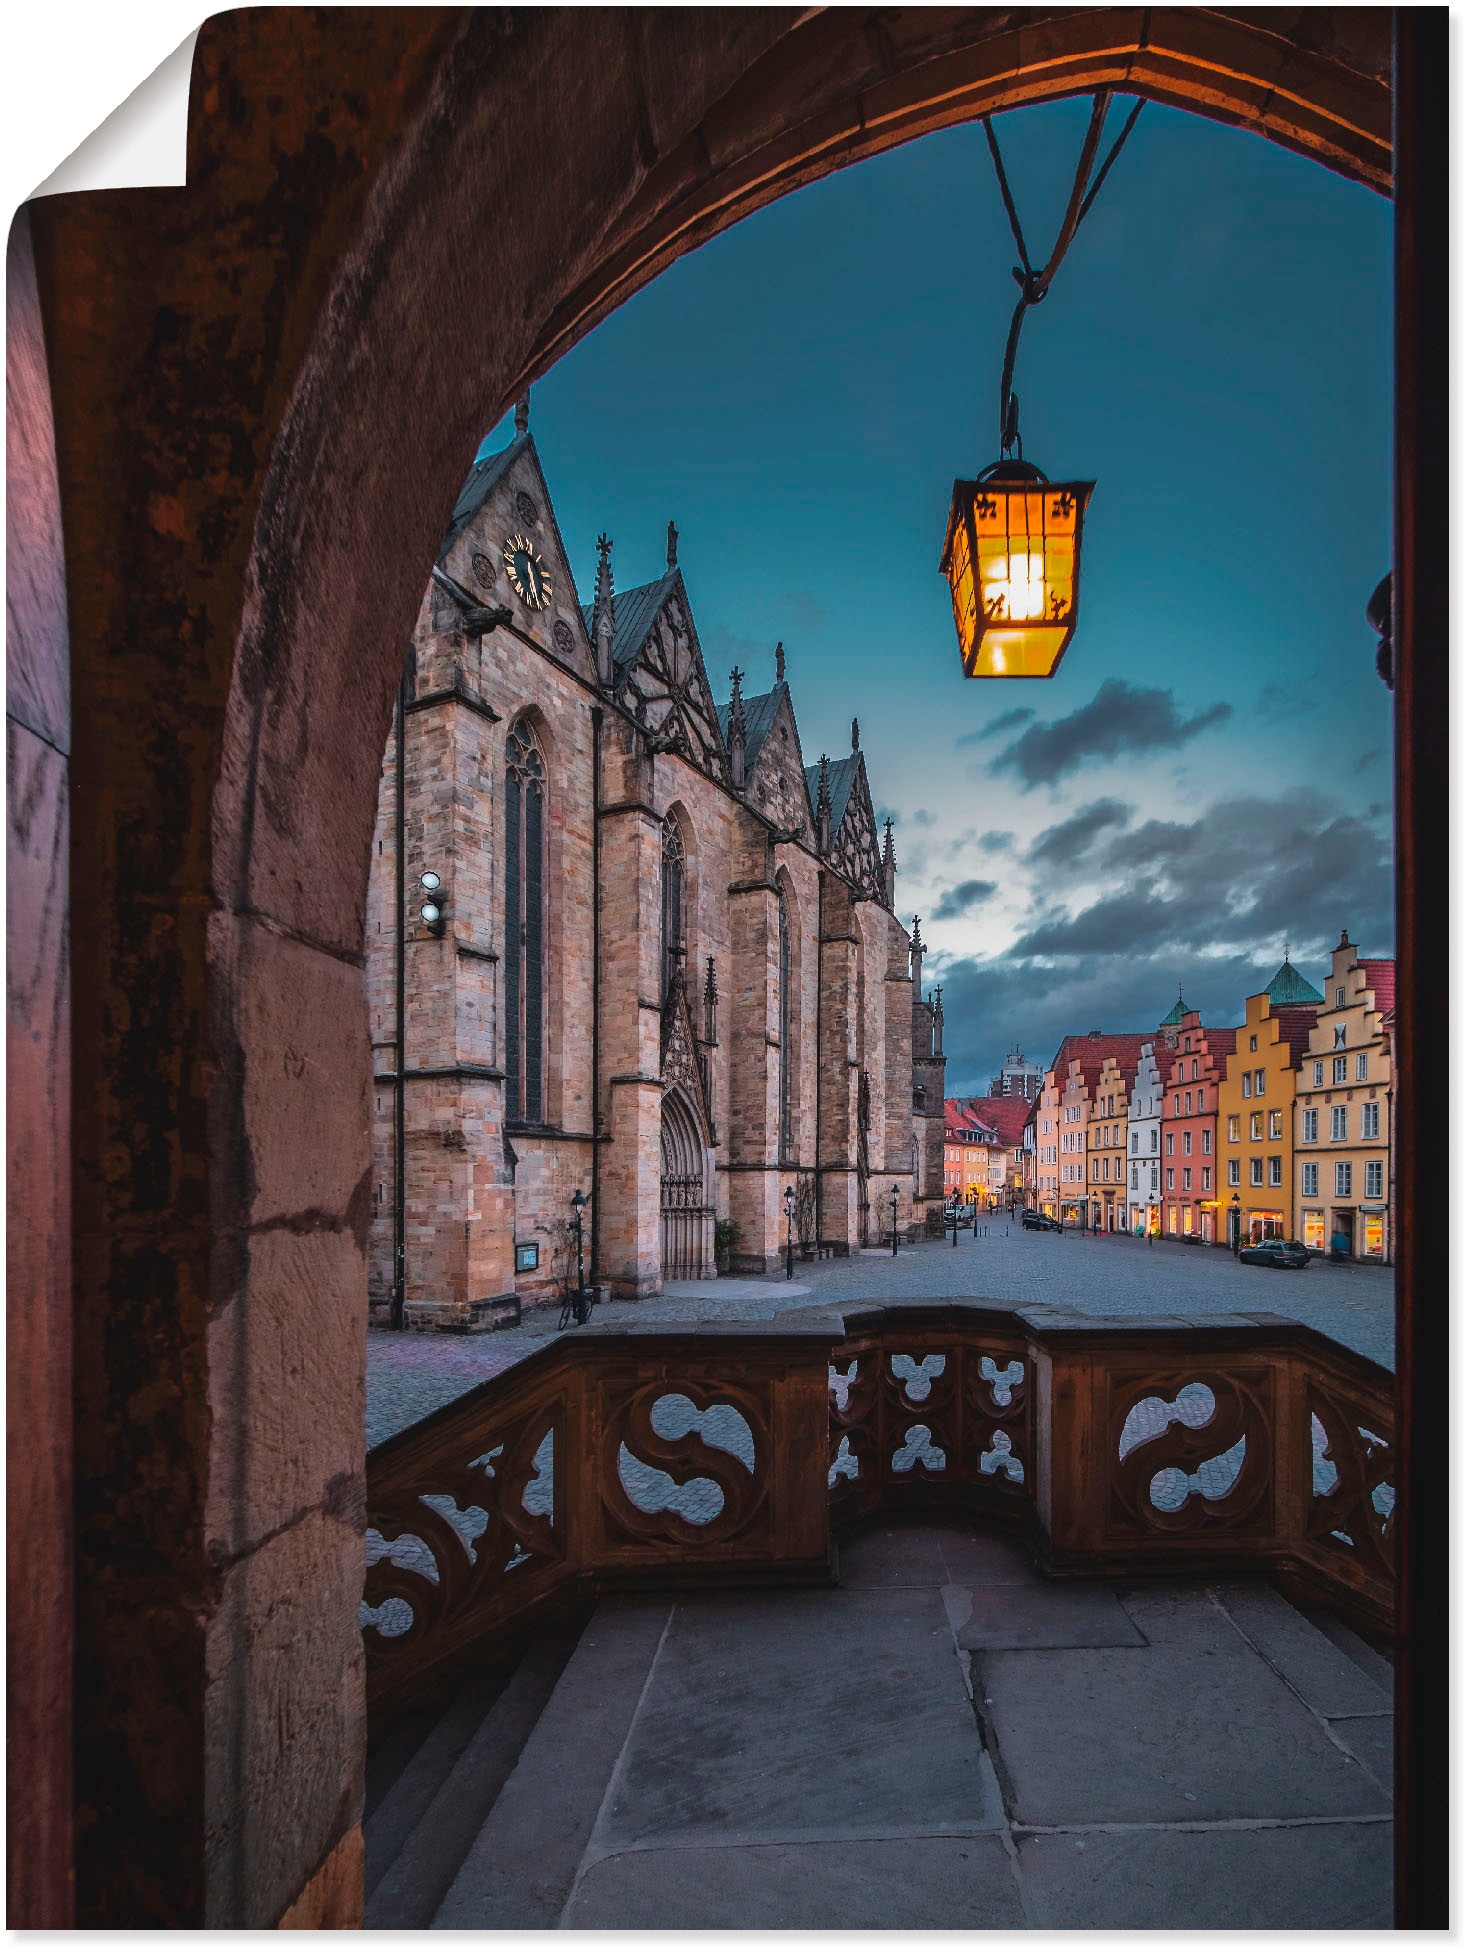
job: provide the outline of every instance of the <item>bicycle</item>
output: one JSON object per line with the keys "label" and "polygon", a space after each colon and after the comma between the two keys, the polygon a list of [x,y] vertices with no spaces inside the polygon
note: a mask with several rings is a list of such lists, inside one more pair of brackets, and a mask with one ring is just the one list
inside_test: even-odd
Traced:
{"label": "bicycle", "polygon": [[594,1288],[581,1288],[566,1292],[563,1298],[558,1324],[559,1330],[567,1330],[572,1324],[581,1325],[587,1324],[592,1306],[599,1304],[599,1296]]}

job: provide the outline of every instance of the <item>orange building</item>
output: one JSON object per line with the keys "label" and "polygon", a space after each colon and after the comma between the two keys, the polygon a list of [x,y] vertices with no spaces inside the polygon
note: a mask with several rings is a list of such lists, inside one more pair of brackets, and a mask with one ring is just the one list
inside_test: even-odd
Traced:
{"label": "orange building", "polygon": [[989,1149],[987,1186],[989,1210],[1004,1207],[1016,1208],[1025,1204],[1029,1188],[1028,1171],[1030,1156],[1025,1144],[1025,1128],[1035,1105],[1021,1094],[963,1099],[968,1110],[995,1135],[996,1143]]}
{"label": "orange building", "polygon": [[944,1201],[978,1205],[985,1210],[989,1208],[990,1182],[995,1156],[1000,1177],[1002,1169],[1002,1146],[997,1132],[960,1099],[948,1098],[944,1100],[944,1148],[943,1183]]}
{"label": "orange building", "polygon": [[1227,1057],[1218,1092],[1218,1148],[1225,1175],[1221,1184],[1223,1239],[1230,1245],[1298,1236],[1293,1167],[1296,1086],[1322,998],[1286,959],[1266,991],[1246,998],[1246,1020],[1236,1033],[1235,1050]]}

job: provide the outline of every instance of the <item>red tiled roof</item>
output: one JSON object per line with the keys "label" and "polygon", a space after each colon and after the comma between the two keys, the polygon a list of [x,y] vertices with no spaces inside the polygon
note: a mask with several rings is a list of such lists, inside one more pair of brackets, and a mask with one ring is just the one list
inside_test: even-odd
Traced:
{"label": "red tiled roof", "polygon": [[1113,1056],[1128,1090],[1133,1082],[1143,1045],[1155,1041],[1153,1032],[1136,1033],[1071,1035],[1065,1038],[1051,1065],[1061,1090],[1067,1085],[1070,1063],[1080,1062],[1087,1091],[1093,1092],[1106,1059]]}
{"label": "red tiled roof", "polygon": [[1291,1066],[1298,1068],[1309,1051],[1310,1032],[1317,1020],[1318,1010],[1310,1005],[1296,1004],[1271,1009],[1271,1018],[1279,1024],[1280,1040],[1289,1046]]}
{"label": "red tiled roof", "polygon": [[946,1098],[944,1102],[944,1123],[949,1132],[959,1135],[967,1134],[989,1140],[997,1135],[990,1120],[975,1113],[971,1101],[957,1098]]}
{"label": "red tiled roof", "polygon": [[1383,1015],[1393,1012],[1395,1004],[1395,963],[1393,959],[1369,959],[1359,961],[1358,965],[1365,975],[1366,986],[1372,991],[1375,1009]]}
{"label": "red tiled roof", "polygon": [[[1198,1055],[1205,1054],[1209,1062],[1215,1063],[1219,1071],[1224,1073],[1225,1058],[1235,1053],[1238,1030],[1234,1028],[1204,1027],[1199,1020],[1188,1017],[1183,1027],[1189,1033],[1202,1035],[1205,1046],[1194,1051]],[[1163,1083],[1174,1080],[1174,1069],[1168,1070],[1157,1057],[1157,1066],[1161,1071]],[[1189,1052],[1179,1050],[1170,1053],[1174,1064],[1184,1064],[1189,1058]]]}
{"label": "red tiled roof", "polygon": [[1023,1132],[1033,1107],[1020,1096],[1006,1097],[981,1097],[968,1100],[968,1108],[985,1124],[994,1129],[1005,1146],[1015,1148],[1021,1144]]}

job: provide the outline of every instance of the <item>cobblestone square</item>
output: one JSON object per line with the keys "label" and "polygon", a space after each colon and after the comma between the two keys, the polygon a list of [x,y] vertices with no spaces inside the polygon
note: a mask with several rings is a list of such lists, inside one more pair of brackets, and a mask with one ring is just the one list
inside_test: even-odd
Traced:
{"label": "cobblestone square", "polygon": [[[713,1322],[770,1319],[785,1311],[823,1303],[850,1304],[918,1298],[980,1298],[1015,1307],[1056,1304],[1100,1317],[1268,1312],[1296,1319],[1356,1352],[1392,1369],[1394,1354],[1394,1280],[1391,1268],[1315,1260],[1298,1272],[1244,1265],[1223,1249],[1137,1240],[1127,1236],[1033,1233],[1001,1216],[951,1240],[903,1245],[895,1258],[886,1250],[868,1250],[843,1260],[797,1263],[792,1281],[780,1274],[672,1284],[657,1298],[612,1303],[603,1316],[612,1320]],[[558,1308],[530,1312],[520,1326],[482,1335],[368,1332],[367,1439],[370,1447],[523,1358],[557,1334]]]}

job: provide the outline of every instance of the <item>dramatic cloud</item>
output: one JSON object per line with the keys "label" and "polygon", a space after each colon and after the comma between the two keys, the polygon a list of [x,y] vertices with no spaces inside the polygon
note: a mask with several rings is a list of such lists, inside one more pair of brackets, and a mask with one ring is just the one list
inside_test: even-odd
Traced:
{"label": "dramatic cloud", "polygon": [[933,920],[944,920],[957,918],[969,912],[973,907],[990,898],[997,890],[996,881],[972,879],[948,889],[942,894],[932,916]]}
{"label": "dramatic cloud", "polygon": [[932,827],[938,823],[938,816],[934,812],[920,807],[910,815],[913,823],[921,827]]}
{"label": "dramatic cloud", "polygon": [[990,852],[1011,851],[1017,835],[1011,830],[995,830],[983,834],[979,842],[983,849]]}
{"label": "dramatic cloud", "polygon": [[[1275,798],[1241,795],[1217,802],[1192,821],[1147,820],[1132,828],[1127,808],[1105,799],[1042,833],[1025,856],[1032,905],[1026,930],[1002,956],[948,956],[943,967],[950,1086],[954,1093],[984,1087],[1013,1041],[1046,1063],[1064,1035],[1099,1027],[1110,1032],[1152,1029],[1183,986],[1187,1003],[1219,1025],[1241,1021],[1245,996],[1266,986],[1290,942],[1293,961],[1320,987],[1342,926],[1368,955],[1392,953],[1393,872],[1388,831],[1316,791],[1302,790]],[[1073,900],[1076,856],[1085,886],[1104,889],[1094,897]]]}
{"label": "dramatic cloud", "polygon": [[974,746],[1006,731],[1014,729],[1032,719],[1035,714],[1031,707],[1019,707],[1004,712],[988,724],[961,735],[954,741],[957,749]]}
{"label": "dramatic cloud", "polygon": [[1127,825],[1133,815],[1133,808],[1113,799],[1101,799],[1082,807],[1066,820],[1048,828],[1030,845],[1025,857],[1030,865],[1064,868],[1072,865],[1097,842],[1106,830]]}
{"label": "dramatic cloud", "polygon": [[1209,728],[1231,718],[1233,707],[1222,701],[1188,719],[1179,714],[1171,690],[1133,687],[1121,679],[1108,679],[1090,702],[1067,716],[1048,724],[1033,724],[994,758],[989,768],[992,773],[1015,772],[1024,788],[1054,783],[1089,763],[1154,751],[1179,748]]}

